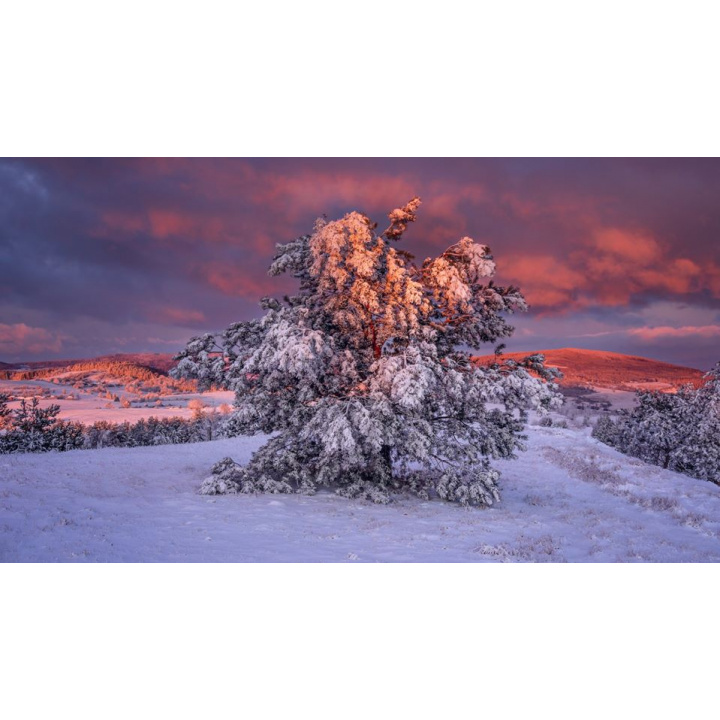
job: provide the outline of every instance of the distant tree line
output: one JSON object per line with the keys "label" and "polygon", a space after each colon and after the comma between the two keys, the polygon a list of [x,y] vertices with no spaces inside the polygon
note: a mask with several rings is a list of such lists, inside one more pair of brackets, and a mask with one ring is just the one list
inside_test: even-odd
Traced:
{"label": "distant tree line", "polygon": [[216,412],[187,419],[179,417],[142,419],[134,423],[114,423],[106,421],[99,421],[85,427],[83,447],[88,448],[149,446],[211,441],[226,436],[223,417]]}
{"label": "distant tree line", "polygon": [[179,417],[142,419],[135,423],[99,421],[89,425],[59,419],[60,407],[56,404],[43,408],[36,397],[31,401],[21,400],[20,407],[14,410],[8,408],[8,396],[0,393],[0,454],[33,452],[64,451],[85,448],[89,449],[107,447],[132,447],[208,441],[227,436],[226,415],[215,412],[204,413],[200,407],[193,408],[193,417],[187,419]]}
{"label": "distant tree line", "polygon": [[617,418],[603,417],[599,419],[593,431],[593,436],[602,442],[622,452],[661,467],[720,484],[720,362],[705,377],[705,381],[698,389],[689,384],[673,394],[656,391],[639,391],[637,406],[630,411],[622,411]]}
{"label": "distant tree line", "polygon": [[144,366],[124,361],[102,360],[74,363],[66,366],[19,370],[6,370],[0,371],[0,379],[19,381],[37,379],[51,378],[63,373],[85,373],[102,371],[121,379],[175,384],[183,388],[192,388],[195,384],[190,382],[180,383],[169,379],[166,373]]}

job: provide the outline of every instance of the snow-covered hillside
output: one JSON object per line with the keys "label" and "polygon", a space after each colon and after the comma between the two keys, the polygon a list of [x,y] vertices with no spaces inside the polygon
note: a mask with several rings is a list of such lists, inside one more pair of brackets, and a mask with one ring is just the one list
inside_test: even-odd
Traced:
{"label": "snow-covered hillside", "polygon": [[436,500],[428,502],[405,496],[387,507],[344,499],[327,492],[312,496],[201,496],[196,491],[212,464],[228,454],[243,462],[264,439],[244,438],[198,444],[0,456],[0,561],[375,561],[512,562],[535,561],[720,561],[720,486],[669,472],[623,456],[589,437],[589,430],[531,427],[529,450],[514,461],[500,462],[502,502],[488,509],[467,509]]}
{"label": "snow-covered hillside", "polygon": [[[152,402],[143,400],[141,396],[126,391],[121,380],[117,380],[118,385],[112,389],[118,399],[112,402],[104,393],[98,393],[96,386],[81,390],[73,388],[72,384],[64,385],[46,380],[23,380],[0,380],[0,393],[6,393],[12,398],[27,398],[38,397],[42,408],[57,404],[60,408],[59,419],[90,424],[99,421],[132,423],[151,417],[161,418],[178,417],[190,418],[193,412],[188,406],[192,400],[199,400],[208,408],[217,408],[224,404],[233,404],[234,393],[230,391],[218,391],[171,393],[158,398]],[[20,399],[13,399],[8,406],[15,411],[20,405]],[[128,407],[121,405],[120,399],[128,399]]]}
{"label": "snow-covered hillside", "polygon": [[[605,351],[573,348],[537,350],[545,356],[547,366],[557,367],[564,375],[559,381],[563,387],[599,387],[633,391],[643,389],[670,392],[688,383],[696,386],[702,383],[704,371],[668,363],[648,358]],[[493,355],[475,357],[476,362],[482,365],[495,362],[497,358]],[[526,352],[505,353],[504,357],[519,361],[529,353]]]}

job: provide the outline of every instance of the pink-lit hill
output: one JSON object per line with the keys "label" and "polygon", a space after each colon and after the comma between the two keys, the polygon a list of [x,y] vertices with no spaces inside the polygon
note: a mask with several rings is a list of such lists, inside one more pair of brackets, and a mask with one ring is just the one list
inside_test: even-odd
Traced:
{"label": "pink-lit hill", "polygon": [[[702,371],[642,357],[626,355],[612,352],[569,348],[536,351],[545,355],[547,365],[559,368],[563,374],[563,378],[559,381],[562,386],[600,387],[629,390],[644,389],[673,390],[687,383],[700,384],[704,375]],[[474,357],[474,361],[484,365],[495,361],[495,355]],[[532,353],[505,353],[502,357],[518,360]]]}
{"label": "pink-lit hill", "polygon": [[22,362],[13,364],[0,362],[0,369],[7,370],[28,370],[57,369],[75,365],[96,363],[100,364],[115,363],[125,363],[150,369],[165,374],[175,365],[172,354],[156,353],[120,353],[92,358],[86,358]]}

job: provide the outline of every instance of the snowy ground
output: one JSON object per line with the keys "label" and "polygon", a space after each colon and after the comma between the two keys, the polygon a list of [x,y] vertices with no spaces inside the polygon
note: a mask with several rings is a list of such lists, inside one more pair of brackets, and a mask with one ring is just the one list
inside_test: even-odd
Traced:
{"label": "snowy ground", "polygon": [[446,562],[601,561],[720,561],[720,487],[656,468],[624,456],[589,438],[589,430],[530,427],[530,449],[517,460],[501,463],[503,502],[489,509],[466,509],[438,501],[425,502],[405,496],[387,507],[343,499],[328,492],[314,496],[199,496],[196,490],[212,464],[228,454],[242,462],[263,439],[245,438],[188,445],[76,451],[67,453],[0,456],[0,561],[254,561],[379,562],[442,561]]}
{"label": "snowy ground", "polygon": [[[191,400],[200,399],[208,408],[216,408],[223,404],[233,405],[235,395],[230,391],[217,391],[201,393],[181,393],[165,395],[160,399],[161,406],[153,405],[123,408],[119,402],[108,402],[107,398],[94,392],[80,390],[48,381],[32,379],[20,381],[0,380],[0,392],[15,396],[23,388],[25,397],[31,397],[33,388],[51,393],[53,397],[44,397],[39,400],[40,407],[46,407],[52,404],[60,406],[59,418],[89,424],[99,421],[136,423],[139,419],[178,417],[191,418],[192,410],[187,406]],[[126,393],[121,389],[116,390],[121,398],[127,397],[137,401],[139,396]],[[20,406],[20,401],[14,401],[7,404],[13,410]],[[62,396],[67,393],[72,393],[76,399],[66,399]]]}
{"label": "snowy ground", "polygon": [[614,410],[627,409],[632,409],[636,404],[636,394],[634,391],[620,390],[608,388],[595,388],[591,397],[597,401],[601,401],[605,400],[611,403]]}

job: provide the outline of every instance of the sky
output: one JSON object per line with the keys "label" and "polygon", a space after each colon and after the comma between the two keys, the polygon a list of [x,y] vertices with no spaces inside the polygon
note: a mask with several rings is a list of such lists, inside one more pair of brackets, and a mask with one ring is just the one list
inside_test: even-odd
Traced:
{"label": "sky", "polygon": [[511,319],[517,332],[507,342],[508,351],[577,347],[629,353],[708,370],[720,357],[720,159],[447,159],[298,159],[0,159],[0,362],[74,358],[121,352],[177,352],[192,335],[224,329],[229,323],[260,316],[259,297],[292,291],[294,280],[267,276],[275,245],[311,231],[317,216],[335,219],[352,210],[362,211],[383,227],[388,212],[418,194],[423,200],[416,223],[407,230],[401,245],[420,260],[438,254],[465,235],[490,246],[497,263],[496,284],[520,286],[532,309]]}

